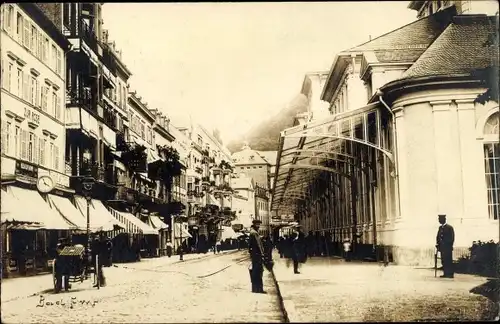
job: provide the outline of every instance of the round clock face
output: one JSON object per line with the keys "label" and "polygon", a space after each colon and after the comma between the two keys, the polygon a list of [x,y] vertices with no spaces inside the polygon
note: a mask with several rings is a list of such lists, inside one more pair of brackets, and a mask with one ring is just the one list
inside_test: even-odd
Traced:
{"label": "round clock face", "polygon": [[47,176],[43,176],[38,179],[37,186],[38,190],[43,193],[47,193],[51,191],[54,187],[54,182],[51,177]]}

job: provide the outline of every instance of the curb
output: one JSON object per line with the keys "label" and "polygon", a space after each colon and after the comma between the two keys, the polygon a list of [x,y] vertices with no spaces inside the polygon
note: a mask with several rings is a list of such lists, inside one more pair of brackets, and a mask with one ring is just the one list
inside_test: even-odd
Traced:
{"label": "curb", "polygon": [[[285,306],[285,302],[282,296],[278,282],[275,275],[274,271],[271,271],[271,273],[277,292],[278,299],[280,307],[280,309],[283,315],[285,324],[286,323],[290,323],[290,320],[289,315]],[[291,305],[290,305],[290,306],[294,307]]]}

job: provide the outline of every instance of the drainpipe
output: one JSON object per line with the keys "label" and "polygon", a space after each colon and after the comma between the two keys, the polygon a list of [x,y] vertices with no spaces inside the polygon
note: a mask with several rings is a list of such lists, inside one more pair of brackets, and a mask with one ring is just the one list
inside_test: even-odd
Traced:
{"label": "drainpipe", "polygon": [[[394,174],[393,176],[396,180],[396,192],[398,197],[397,204],[397,211],[400,215],[399,188],[398,167],[397,147],[396,126],[395,114],[393,112],[391,107],[384,101],[383,96],[383,92],[378,88],[377,93],[379,100],[389,112],[392,118],[392,130],[393,144],[394,150],[393,148],[394,170]],[[388,256],[388,249],[384,245],[384,263],[389,263]]]}

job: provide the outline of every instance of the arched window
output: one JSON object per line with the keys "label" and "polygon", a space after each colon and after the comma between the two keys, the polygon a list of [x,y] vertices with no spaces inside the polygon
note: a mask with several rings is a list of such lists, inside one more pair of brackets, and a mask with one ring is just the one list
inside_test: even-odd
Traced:
{"label": "arched window", "polygon": [[485,143],[484,144],[485,167],[485,171],[487,190],[489,215],[491,219],[498,220],[500,216],[500,154],[499,133],[500,115],[497,111],[489,117],[486,122],[483,130]]}

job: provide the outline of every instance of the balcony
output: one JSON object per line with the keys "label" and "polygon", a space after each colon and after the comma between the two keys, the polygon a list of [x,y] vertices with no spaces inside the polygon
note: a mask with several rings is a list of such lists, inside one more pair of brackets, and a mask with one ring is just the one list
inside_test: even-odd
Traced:
{"label": "balcony", "polygon": [[79,87],[75,89],[69,89],[67,92],[67,100],[70,106],[84,106],[94,111],[96,110],[92,108],[97,107],[96,103],[97,103],[96,97],[92,95],[92,92],[90,88]]}
{"label": "balcony", "polygon": [[101,181],[112,185],[116,185],[117,181],[117,175],[115,171],[112,166],[103,167],[94,162],[84,160],[81,165],[80,170],[80,176],[90,176],[97,181]]}
{"label": "balcony", "polygon": [[101,43],[103,48],[103,54],[102,61],[103,63],[109,70],[114,76],[116,76],[117,70],[117,64],[116,59],[114,55],[108,45],[106,44]]}
{"label": "balcony", "polygon": [[106,125],[115,130],[116,129],[117,121],[116,113],[113,111],[113,107],[105,101],[103,101],[104,110],[103,111],[103,118]]}
{"label": "balcony", "polygon": [[96,53],[100,55],[101,50],[100,52],[99,42],[97,37],[93,30],[91,30],[89,25],[85,22],[81,20],[81,25],[79,34],[82,40]]}

